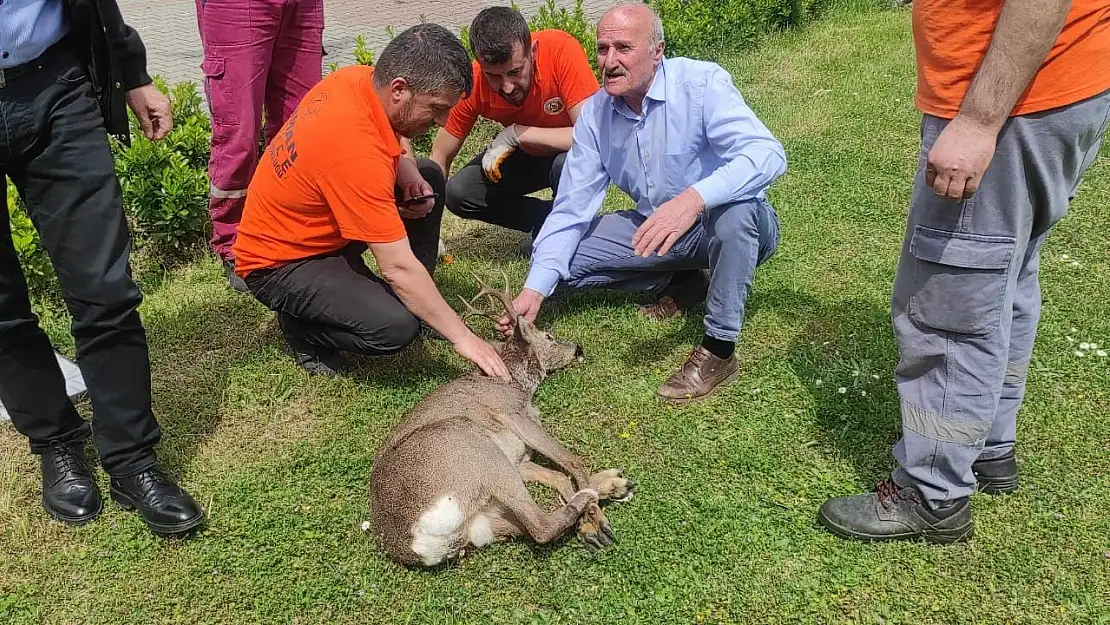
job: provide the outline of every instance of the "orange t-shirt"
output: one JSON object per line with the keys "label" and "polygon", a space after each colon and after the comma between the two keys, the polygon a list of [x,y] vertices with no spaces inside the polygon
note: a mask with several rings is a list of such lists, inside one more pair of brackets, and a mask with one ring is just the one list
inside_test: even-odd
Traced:
{"label": "orange t-shirt", "polygon": [[571,34],[558,30],[542,30],[532,34],[532,39],[538,46],[534,60],[534,71],[531,89],[519,108],[494,92],[476,60],[473,64],[474,87],[467,98],[459,101],[450,113],[445,129],[460,140],[468,135],[480,115],[506,126],[513,124],[550,128],[573,126],[567,110],[592,96],[600,87],[582,46]]}
{"label": "orange t-shirt", "polygon": [[350,66],[332,73],[311,89],[268,147],[249,186],[233,252],[236,259],[236,272],[243,276],[256,269],[279,266],[304,258],[334,252],[354,241],[370,243],[390,243],[404,238],[406,233],[395,202],[396,164],[403,150],[372,85],[372,67]]}
{"label": "orange t-shirt", "polygon": [[[1004,0],[915,0],[913,7],[913,26],[918,68],[916,104],[923,113],[951,119],[957,114],[972,80],[988,50],[993,32]],[[1011,115],[1024,115],[1075,103],[1110,89],[1110,3],[1105,0],[1074,0],[1062,31],[1038,72],[1016,104]]]}

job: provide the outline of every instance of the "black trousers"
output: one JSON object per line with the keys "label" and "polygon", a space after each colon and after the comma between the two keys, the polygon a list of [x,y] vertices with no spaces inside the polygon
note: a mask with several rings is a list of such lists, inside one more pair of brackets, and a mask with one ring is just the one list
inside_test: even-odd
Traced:
{"label": "black trousers", "polygon": [[[4,72],[6,84],[0,89],[0,179],[6,174],[13,180],[54,266],[72,322],[77,362],[85,379],[93,409],[92,431],[103,468],[112,475],[125,476],[143,471],[155,463],[154,447],[162,434],[152,411],[150,368],[146,336],[137,310],[142,298],[129,269],[130,237],[123,209],[121,191],[101,114],[81,63],[60,44],[35,61]],[[88,439],[91,428],[77,413],[69,398],[49,341],[32,312],[25,279],[15,252],[9,225],[0,237],[0,399],[9,410],[16,429],[30,439],[31,452],[38,453],[54,442],[67,443]]]}
{"label": "black trousers", "polygon": [[530,193],[549,188],[556,194],[566,153],[545,157],[532,156],[517,148],[500,167],[502,177],[499,183],[489,181],[481,166],[482,152],[452,177],[447,184],[446,208],[461,218],[480,221],[537,235],[552,207],[552,201],[529,197]]}
{"label": "black trousers", "polygon": [[[258,301],[279,314],[279,322],[286,339],[294,349],[327,349],[367,355],[384,355],[399,351],[415,339],[420,329],[420,322],[403,304],[384,280],[371,272],[361,257],[368,247],[363,243],[353,243],[335,253],[304,259],[275,268],[252,271],[244,281]],[[430,160],[418,160],[420,172],[440,197],[428,215],[418,220],[403,220],[413,253],[433,276],[437,260],[440,225],[442,218],[445,180],[442,170]]]}

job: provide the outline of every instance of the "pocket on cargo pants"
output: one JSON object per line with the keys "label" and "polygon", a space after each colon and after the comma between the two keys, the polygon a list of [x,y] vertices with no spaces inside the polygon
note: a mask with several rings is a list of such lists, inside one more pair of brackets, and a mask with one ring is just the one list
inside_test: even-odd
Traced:
{"label": "pocket on cargo pants", "polygon": [[1000,325],[1008,275],[1017,240],[1012,237],[979,235],[939,230],[917,225],[912,236],[910,250],[915,260],[913,290],[909,303],[909,315],[915,323],[936,330],[969,335],[987,335],[997,330]]}

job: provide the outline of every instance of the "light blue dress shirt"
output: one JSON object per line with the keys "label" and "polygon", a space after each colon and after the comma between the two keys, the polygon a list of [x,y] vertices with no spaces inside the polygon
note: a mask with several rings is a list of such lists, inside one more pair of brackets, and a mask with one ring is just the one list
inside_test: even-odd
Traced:
{"label": "light blue dress shirt", "polygon": [[766,188],[788,168],[782,145],[748,107],[727,71],[713,63],[675,57],[661,62],[643,105],[643,115],[637,115],[619,98],[610,97],[602,88],[588,100],[574,126],[572,147],[567,155],[553,207],[535,241],[531,270],[524,286],[549,296],[561,279],[567,279],[570,261],[580,241],[600,209],[611,181],[635,201],[637,211],[645,216],[692,185],[704,200],[707,212],[728,204],[764,197]]}
{"label": "light blue dress shirt", "polygon": [[64,11],[63,0],[0,0],[0,69],[9,68],[34,60],[68,33],[68,26]]}

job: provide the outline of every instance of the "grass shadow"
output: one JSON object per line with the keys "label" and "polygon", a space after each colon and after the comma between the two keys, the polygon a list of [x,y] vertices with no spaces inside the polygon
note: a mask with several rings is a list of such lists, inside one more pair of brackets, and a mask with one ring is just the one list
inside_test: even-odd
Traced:
{"label": "grass shadow", "polygon": [[149,337],[154,411],[163,431],[163,439],[157,450],[163,466],[180,474],[190,465],[199,449],[221,424],[220,407],[230,382],[230,373],[235,364],[261,349],[275,338],[270,320],[252,299],[230,291],[222,297],[214,298],[203,288],[193,297],[174,297],[175,305],[171,311],[158,306],[143,312],[143,321]]}
{"label": "grass shadow", "polygon": [[785,305],[796,314],[803,314],[809,318],[788,349],[790,366],[811,397],[814,408],[817,437],[824,445],[849,461],[864,481],[872,480],[890,469],[892,460],[890,448],[900,434],[899,398],[892,377],[898,358],[888,309],[876,306],[873,302],[855,299],[824,303],[805,296],[794,297],[779,293],[768,296],[781,311]]}

